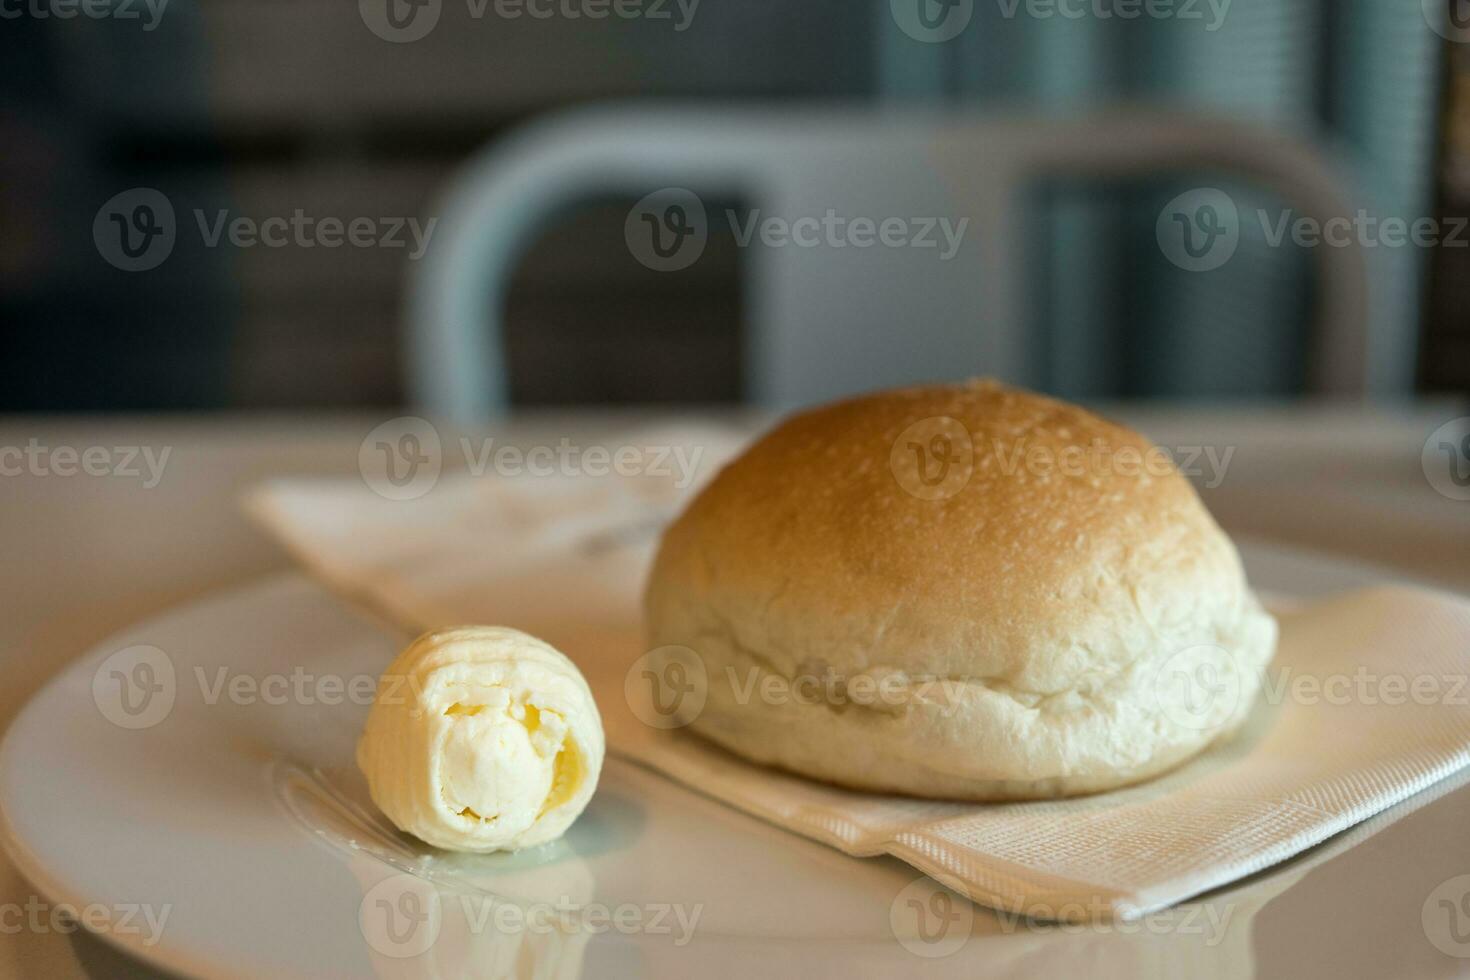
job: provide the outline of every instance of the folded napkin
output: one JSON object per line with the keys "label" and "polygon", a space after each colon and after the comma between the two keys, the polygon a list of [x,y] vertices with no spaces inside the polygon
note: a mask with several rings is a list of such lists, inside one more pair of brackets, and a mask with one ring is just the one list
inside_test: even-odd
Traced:
{"label": "folded napkin", "polygon": [[251,492],[246,507],[329,587],[365,603],[410,631],[457,623],[507,624],[543,637],[567,653],[587,676],[604,716],[609,749],[752,814],[856,856],[892,854],[987,907],[1047,920],[1132,919],[1279,863],[1470,764],[1470,602],[1428,591],[1391,587],[1360,591],[1309,604],[1275,604],[1282,628],[1279,653],[1267,672],[1261,702],[1240,735],[1157,781],[1081,799],[992,805],[929,801],[848,791],[749,763],[686,732],[658,730],[640,722],[630,668],[641,654],[638,596],[659,528],[739,444],[738,433],[681,429],[632,435],[617,446],[648,462],[672,444],[701,451],[694,480],[673,480],[650,465],[631,475],[446,476],[429,492],[413,500],[386,499],[362,479],[273,481]]}

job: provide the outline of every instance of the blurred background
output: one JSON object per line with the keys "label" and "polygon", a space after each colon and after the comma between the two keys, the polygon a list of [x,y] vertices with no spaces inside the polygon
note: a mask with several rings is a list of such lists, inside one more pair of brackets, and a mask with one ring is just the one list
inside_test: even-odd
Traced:
{"label": "blurred background", "polygon": [[[29,412],[414,407],[473,416],[524,404],[785,402],[940,375],[993,374],[1072,398],[1274,399],[1330,394],[1385,400],[1470,391],[1470,15],[1454,0],[463,0],[0,0],[0,410]],[[1159,173],[1107,162],[1137,128],[1106,121],[1121,111],[1182,153]],[[1339,245],[1296,234],[1306,201],[1354,224]],[[697,234],[697,255],[667,258],[637,236]],[[954,251],[918,245],[927,218],[954,232],[969,217]],[[832,211],[842,223],[801,245],[794,223]],[[1258,180],[1220,150],[1222,141],[1248,161],[1287,161]],[[898,245],[857,245],[890,217]],[[994,161],[1015,159],[1020,171],[1001,181]],[[1394,234],[1389,218],[1423,235]]]}

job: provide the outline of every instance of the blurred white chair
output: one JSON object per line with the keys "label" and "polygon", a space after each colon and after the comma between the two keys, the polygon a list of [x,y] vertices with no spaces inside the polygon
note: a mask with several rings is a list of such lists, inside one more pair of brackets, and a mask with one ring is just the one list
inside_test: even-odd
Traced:
{"label": "blurred white chair", "polygon": [[[935,248],[751,247],[746,258],[748,399],[776,408],[821,400],[885,383],[986,374],[1026,384],[1036,361],[1027,332],[1027,190],[1042,180],[1098,181],[1208,173],[1226,181],[1255,183],[1275,193],[1301,216],[1321,220],[1352,212],[1340,178],[1309,145],[1239,122],[1146,111],[1122,111],[1072,119],[1031,119],[863,108],[779,111],[766,108],[650,108],[645,106],[572,110],[536,123],[483,151],[453,180],[433,213],[442,216],[435,240],[415,271],[407,320],[411,398],[418,409],[468,423],[501,413],[508,403],[501,323],[509,276],[520,253],[555,212],[594,195],[644,196],[664,188],[685,188],[704,198],[740,199],[765,216],[885,216],[970,218],[958,255],[942,262]],[[1364,257],[1356,245],[1315,249],[1318,280],[1311,387],[1322,394],[1364,394],[1368,352]]]}

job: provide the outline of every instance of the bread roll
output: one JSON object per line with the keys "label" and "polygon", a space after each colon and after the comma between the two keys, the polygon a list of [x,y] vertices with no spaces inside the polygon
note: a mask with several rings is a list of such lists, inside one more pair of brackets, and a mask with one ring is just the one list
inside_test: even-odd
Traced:
{"label": "bread roll", "polygon": [[779,425],[721,471],[665,533],[645,593],[648,646],[673,649],[699,667],[708,697],[691,724],[696,733],[748,759],[856,789],[968,800],[1018,800],[1094,792],[1137,782],[1176,766],[1237,728],[1249,712],[1276,641],[1276,625],[1249,589],[1236,550],[1165,453],[1138,434],[1066,403],[986,381],[881,392],[805,411]]}

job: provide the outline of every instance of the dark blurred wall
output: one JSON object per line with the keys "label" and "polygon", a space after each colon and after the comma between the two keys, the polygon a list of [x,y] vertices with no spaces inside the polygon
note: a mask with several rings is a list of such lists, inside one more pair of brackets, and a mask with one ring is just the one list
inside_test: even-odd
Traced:
{"label": "dark blurred wall", "polygon": [[1431,268],[1428,309],[1419,362],[1421,387],[1426,390],[1470,394],[1470,45],[1453,45],[1448,49],[1446,94],[1442,146],[1438,158],[1437,189],[1439,217],[1447,228],[1458,228],[1458,247],[1437,249]]}
{"label": "dark blurred wall", "polygon": [[[209,247],[195,219],[291,217],[430,221],[435,189],[468,154],[525,119],[557,107],[616,97],[807,99],[857,96],[871,89],[868,12],[844,0],[704,2],[686,22],[674,2],[669,20],[505,19],[492,6],[446,1],[430,34],[409,44],[377,37],[356,4],[321,0],[171,0],[151,28],[141,0],[139,19],[27,17],[0,21],[0,320],[0,410],[334,406],[388,403],[402,398],[400,315],[409,248]],[[714,243],[698,274],[663,283],[629,257],[621,236],[626,203],[570,215],[529,254],[512,287],[508,343],[517,402],[727,400],[738,396],[738,283],[733,249]],[[173,207],[179,234],[166,260],[148,271],[128,272],[109,265],[93,240],[93,218],[113,195],[138,187],[160,190]],[[124,197],[121,213],[130,220],[137,203]]]}
{"label": "dark blurred wall", "polygon": [[0,148],[0,313],[5,325],[0,345],[0,407],[18,409],[176,408],[223,404],[228,397],[226,369],[235,306],[223,255],[183,243],[168,263],[147,276],[125,272],[107,263],[94,245],[93,224],[100,205],[116,193],[143,183],[177,197],[218,204],[224,176],[221,158],[211,139],[197,20],[179,10],[150,33],[127,21],[13,17],[0,21]]}
{"label": "dark blurred wall", "polygon": [[[1385,215],[1429,213],[1442,49],[1462,63],[1468,44],[1446,44],[1430,30],[1421,0],[1234,0],[1218,31],[1194,23],[1006,16],[1007,4],[976,1],[969,29],[944,44],[925,44],[896,28],[887,0],[666,1],[664,19],[498,16],[496,0],[426,0],[439,16],[417,40],[373,19],[383,0],[117,0],[102,8],[134,17],[36,16],[53,0],[30,0],[0,24],[0,410],[353,407],[403,400],[402,293],[415,245],[400,225],[435,221],[436,189],[472,153],[530,118],[557,108],[606,99],[847,100],[1069,114],[1128,100],[1231,115],[1340,147],[1358,188]],[[1155,242],[1155,219],[1175,187],[1039,187],[1026,267],[1036,299],[1036,382],[1065,396],[1280,397],[1304,392],[1313,298],[1307,256],[1265,244],[1253,225],[1230,265],[1205,276],[1170,265]],[[744,391],[740,251],[716,228],[702,260],[676,277],[650,272],[630,256],[621,230],[630,202],[591,201],[546,230],[518,267],[509,296],[505,342],[515,403],[733,401]],[[1417,342],[1422,386],[1463,386],[1468,295],[1462,256],[1402,248],[1375,260],[1370,291],[1381,334],[1411,356]],[[399,247],[209,244],[218,223],[296,217],[400,226]],[[118,250],[126,234],[143,243],[160,201],[173,212],[176,235],[163,260],[144,270]],[[1470,204],[1448,154],[1440,201],[1449,214]],[[1244,208],[1280,206],[1248,188],[1231,188]],[[1186,187],[1214,178],[1182,174]]]}

